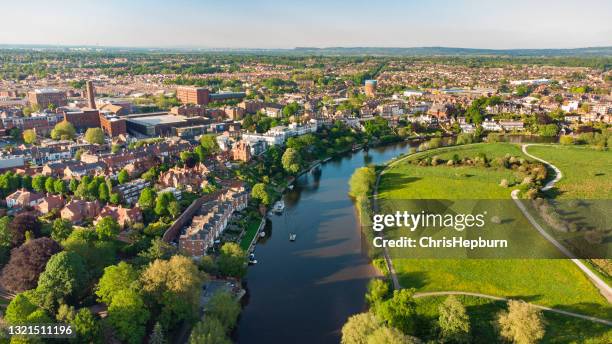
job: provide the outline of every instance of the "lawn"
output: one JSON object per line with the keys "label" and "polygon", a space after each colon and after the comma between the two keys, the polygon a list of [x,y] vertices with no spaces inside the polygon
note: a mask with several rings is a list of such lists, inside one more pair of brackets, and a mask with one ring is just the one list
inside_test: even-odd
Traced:
{"label": "lawn", "polygon": [[555,198],[560,199],[612,199],[612,152],[595,150],[587,147],[573,146],[531,146],[526,149],[531,154],[547,161],[558,167],[562,172],[563,176],[561,180],[556,184],[557,194]]}
{"label": "lawn", "polygon": [[[583,343],[600,344],[612,342],[612,331],[609,326],[593,322],[544,311],[542,312],[547,323],[546,334],[541,343]],[[493,323],[496,318],[496,314],[505,308],[504,302],[469,296],[456,296],[466,307],[470,320],[470,325],[473,343],[482,344],[494,343],[500,341]],[[419,320],[423,325],[418,328],[431,328],[438,316],[438,308],[447,296],[431,296],[417,299],[417,310],[420,316]],[[419,334],[422,338],[427,336],[427,333]]]}
{"label": "lawn", "polygon": [[241,240],[240,245],[243,250],[248,250],[249,246],[253,239],[256,234],[260,224],[261,219],[257,218],[258,219],[253,219],[248,222],[246,232],[245,234]]}
{"label": "lawn", "polygon": [[[421,291],[438,291],[451,290],[477,292],[499,296],[519,298],[539,304],[612,319],[612,310],[597,290],[571,261],[559,259],[552,260],[540,259],[409,259],[404,249],[400,259],[398,249],[390,251],[402,287],[413,287]],[[465,166],[460,167],[438,166],[419,166],[402,161],[392,166],[382,177],[379,192],[381,208],[388,212],[397,207],[404,199],[444,199],[448,200],[481,199],[509,200],[511,188],[499,186],[499,181],[504,178],[511,180],[516,177],[511,170]],[[498,143],[454,147],[415,154],[407,159],[414,159],[427,155],[439,155],[443,160],[455,155],[472,157],[482,152],[490,159],[508,154],[525,158],[518,145]],[[549,244],[529,226],[512,224],[510,229],[527,237],[526,247],[545,247]],[[511,201],[499,201],[506,205],[512,205]],[[390,238],[398,233],[391,231]]]}

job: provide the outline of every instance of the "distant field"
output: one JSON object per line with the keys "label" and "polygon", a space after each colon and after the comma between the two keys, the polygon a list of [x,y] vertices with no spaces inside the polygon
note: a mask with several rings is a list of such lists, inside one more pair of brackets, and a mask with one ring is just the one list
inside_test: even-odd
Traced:
{"label": "distant field", "polygon": [[[522,260],[415,259],[401,258],[391,250],[394,264],[403,287],[413,287],[421,291],[446,291],[451,290],[477,292],[499,296],[520,298],[539,304],[612,319],[612,309],[577,267],[567,260],[544,260],[540,259]],[[400,199],[509,199],[512,188],[498,186],[500,180],[504,178],[511,180],[516,177],[512,171],[502,169],[471,167],[419,166],[403,161],[394,165],[382,177],[379,191],[381,208],[388,212]],[[455,154],[472,157],[481,152],[492,158],[508,154],[524,157],[518,145],[500,143],[498,144],[481,144],[448,148],[416,154],[408,159],[412,159],[425,155],[437,155],[446,160]],[[534,243],[528,243],[529,247],[545,246],[544,239],[535,234],[535,229],[522,226],[511,230],[526,230],[534,239]]]}
{"label": "distant field", "polygon": [[[575,318],[544,311],[544,316],[547,323],[546,334],[541,343],[560,343],[603,344],[612,342],[612,331],[609,326]],[[498,336],[493,324],[499,311],[505,308],[504,302],[469,296],[455,296],[465,305],[470,318],[470,323],[473,343],[480,344],[486,344],[498,342]],[[419,328],[431,328],[438,315],[438,307],[448,296],[432,296],[417,299],[417,311],[423,317],[419,320],[424,324]]]}
{"label": "distant field", "polygon": [[612,151],[599,151],[585,147],[575,146],[531,146],[527,148],[528,152],[551,163],[559,168],[563,172],[563,177],[556,185],[559,194],[554,198],[563,199],[612,199]]}

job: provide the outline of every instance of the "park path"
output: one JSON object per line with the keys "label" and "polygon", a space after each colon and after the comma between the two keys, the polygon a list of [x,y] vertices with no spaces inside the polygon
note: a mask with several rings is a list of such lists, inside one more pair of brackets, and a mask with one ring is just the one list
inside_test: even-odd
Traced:
{"label": "park path", "polygon": [[[401,289],[401,286],[395,270],[386,245],[383,245],[383,253],[387,268],[391,277],[394,289],[397,290]],[[392,165],[387,165],[382,172],[378,174],[375,185],[373,195],[373,213],[379,213],[378,196],[378,190],[379,184],[381,177],[385,172],[387,167]],[[384,231],[380,231],[380,235],[384,237]]]}
{"label": "park path", "polygon": [[[544,229],[533,217],[527,210],[525,206],[518,197],[520,191],[517,189],[512,191],[511,196],[515,203],[534,228],[546,239],[558,249],[583,271],[609,303],[612,303],[612,288],[602,279],[590,269],[572,253],[547,232]],[[559,168],[548,162],[527,152],[527,147],[533,144],[522,144],[522,150],[525,155],[543,163],[555,171],[555,177],[545,185],[542,189],[544,191],[551,189],[563,176]]]}
{"label": "park path", "polygon": [[[496,296],[479,293],[456,291],[435,291],[433,292],[419,292],[414,294],[414,298],[420,298],[433,296],[456,295],[463,295],[484,298],[498,301],[502,301],[506,302],[512,299]],[[542,310],[556,313],[573,317],[591,321],[601,323],[612,327],[612,321],[600,318],[567,311],[548,307],[535,304],[529,303],[533,307]]]}

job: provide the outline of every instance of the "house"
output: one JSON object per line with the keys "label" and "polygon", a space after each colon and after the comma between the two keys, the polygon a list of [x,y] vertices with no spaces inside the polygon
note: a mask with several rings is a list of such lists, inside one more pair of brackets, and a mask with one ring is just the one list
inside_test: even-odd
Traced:
{"label": "house", "polygon": [[35,206],[37,211],[42,214],[46,214],[55,209],[61,209],[64,205],[65,201],[63,197],[58,195],[48,195],[43,198],[41,202]]}
{"label": "house", "polygon": [[83,176],[90,175],[90,176],[102,174],[106,169],[106,164],[102,162],[97,162],[93,163],[89,163],[67,166],[64,170],[64,178],[67,179],[72,179],[72,178],[80,180]]}
{"label": "house", "polygon": [[492,120],[485,120],[482,124],[482,126],[483,130],[488,131],[501,131],[503,130],[501,126],[496,122]]}
{"label": "house", "polygon": [[524,123],[521,121],[499,121],[499,125],[506,131],[520,131],[524,130]]}
{"label": "house", "polygon": [[114,206],[106,205],[100,212],[95,222],[96,223],[105,217],[112,217],[123,228],[135,223],[142,222],[143,218],[141,209],[137,206],[133,208],[125,208],[121,206]]}
{"label": "house", "polygon": [[130,181],[126,183],[115,186],[112,191],[118,194],[123,201],[128,204],[134,204],[137,202],[141,192],[144,188],[150,185],[150,182],[143,179],[135,179],[137,180]]}
{"label": "house", "polygon": [[204,164],[200,163],[192,168],[184,167],[182,168],[174,167],[160,175],[159,180],[159,184],[163,187],[185,188],[187,191],[198,190],[205,187],[208,183],[206,176],[208,175],[209,171],[207,167]]}
{"label": "house", "polygon": [[79,223],[86,219],[92,219],[97,217],[101,211],[99,201],[87,201],[78,199],[74,199],[64,206],[60,212],[61,218],[69,221],[75,223]]}
{"label": "house", "polygon": [[40,203],[43,199],[43,195],[25,190],[26,189],[19,189],[6,197],[6,203],[8,208],[14,208],[33,207]]}
{"label": "house", "polygon": [[246,162],[250,161],[251,157],[251,148],[249,143],[245,141],[240,141],[236,143],[236,144],[232,149],[232,160],[237,160]]}

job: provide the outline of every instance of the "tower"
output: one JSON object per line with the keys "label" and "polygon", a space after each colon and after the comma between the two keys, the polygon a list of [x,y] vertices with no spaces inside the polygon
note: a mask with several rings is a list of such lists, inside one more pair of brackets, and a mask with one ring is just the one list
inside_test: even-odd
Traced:
{"label": "tower", "polygon": [[94,83],[90,80],[86,82],[86,92],[88,103],[88,107],[92,109],[96,109],[95,96],[95,92],[93,84]]}

